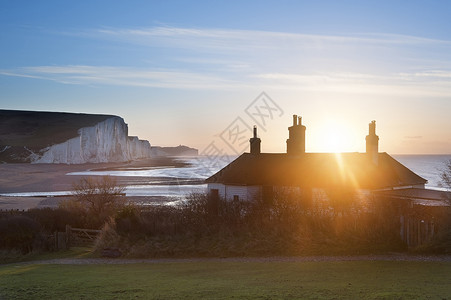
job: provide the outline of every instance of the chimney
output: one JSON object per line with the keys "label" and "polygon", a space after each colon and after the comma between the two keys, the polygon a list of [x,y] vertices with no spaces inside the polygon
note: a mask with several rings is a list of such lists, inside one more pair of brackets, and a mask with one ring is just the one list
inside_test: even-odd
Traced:
{"label": "chimney", "polygon": [[378,163],[378,152],[379,154],[378,148],[378,144],[379,138],[376,134],[376,121],[373,120],[369,125],[369,133],[366,137],[366,151],[367,155],[372,162],[377,165]]}
{"label": "chimney", "polygon": [[295,155],[299,155],[305,153],[305,133],[306,127],[302,125],[302,118],[297,116],[298,115],[293,115],[293,125],[290,127],[288,127],[289,133],[289,137],[287,140],[287,154]]}
{"label": "chimney", "polygon": [[257,128],[258,127],[254,126],[253,131],[253,137],[249,140],[250,144],[250,153],[253,154],[260,154],[261,152],[261,139],[257,137]]}

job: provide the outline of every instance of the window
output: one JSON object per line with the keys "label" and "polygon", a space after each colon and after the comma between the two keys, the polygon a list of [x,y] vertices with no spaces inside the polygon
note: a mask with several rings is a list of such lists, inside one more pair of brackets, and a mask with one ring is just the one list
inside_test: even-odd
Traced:
{"label": "window", "polygon": [[240,201],[239,200],[239,196],[238,195],[234,195],[233,197],[233,201],[236,202]]}

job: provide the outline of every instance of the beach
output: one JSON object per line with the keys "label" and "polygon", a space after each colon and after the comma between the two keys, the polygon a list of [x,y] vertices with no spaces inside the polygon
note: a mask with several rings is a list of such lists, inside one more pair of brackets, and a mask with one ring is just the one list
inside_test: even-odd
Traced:
{"label": "beach", "polygon": [[[0,164],[0,195],[0,210],[12,210],[10,209],[27,210],[32,208],[51,207],[57,207],[59,202],[66,200],[72,196],[69,195],[74,183],[78,182],[84,177],[91,177],[98,178],[98,176],[92,175],[87,175],[86,172],[103,172],[135,170],[169,169],[176,168],[183,168],[190,165],[180,159],[168,157],[155,157],[157,158],[120,163],[78,164],[69,165],[65,164]],[[178,185],[180,181],[178,178],[170,177],[118,176],[114,176],[119,185],[129,187],[145,187],[150,185],[167,186]],[[165,196],[139,195],[129,195],[126,200],[132,202],[143,205],[155,203],[165,203],[175,200],[169,195]],[[202,183],[202,179],[194,178],[183,183],[191,183],[195,184]],[[84,175],[66,175],[74,172],[82,172]]]}

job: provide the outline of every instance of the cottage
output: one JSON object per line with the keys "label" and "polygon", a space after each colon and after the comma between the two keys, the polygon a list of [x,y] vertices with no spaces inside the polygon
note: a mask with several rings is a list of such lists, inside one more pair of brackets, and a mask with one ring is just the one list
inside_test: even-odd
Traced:
{"label": "cottage", "polygon": [[[254,127],[253,136],[250,140],[250,153],[244,153],[224,168],[206,180],[211,199],[242,200],[250,201],[274,196],[277,191],[294,190],[309,198],[312,203],[327,202],[336,191],[352,191],[347,194],[343,193],[338,197],[356,197],[362,200],[369,199],[379,199],[396,204],[396,213],[399,218],[399,235],[408,246],[415,246],[430,240],[437,231],[435,221],[438,214],[448,208],[451,200],[451,193],[425,189],[426,180],[413,172],[386,153],[379,153],[378,148],[379,138],[376,134],[376,125],[374,120],[369,125],[369,133],[366,137],[366,153],[305,153],[305,128],[300,117],[293,115],[293,125],[288,128],[287,153],[261,153],[261,141],[257,136],[257,128]],[[326,206],[324,211],[330,211],[331,207]]]}
{"label": "cottage", "polygon": [[250,140],[250,153],[244,153],[227,166],[206,180],[209,194],[230,200],[231,199],[251,200],[256,197],[273,193],[277,188],[293,188],[310,192],[318,197],[324,197],[323,191],[347,187],[365,194],[378,190],[388,190],[412,188],[424,189],[427,180],[419,176],[397,161],[387,153],[378,153],[378,146],[379,138],[376,134],[375,120],[369,124],[369,133],[366,137],[366,153],[305,153],[305,134],[306,128],[302,123],[302,119],[294,114],[293,119],[293,125],[288,128],[287,153],[261,153],[261,141],[257,136],[257,128],[254,126],[254,135]]}

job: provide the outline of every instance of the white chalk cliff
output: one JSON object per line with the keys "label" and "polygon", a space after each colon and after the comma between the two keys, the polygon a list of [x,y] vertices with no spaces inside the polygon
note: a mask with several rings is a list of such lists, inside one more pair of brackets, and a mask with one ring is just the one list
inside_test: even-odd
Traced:
{"label": "white chalk cliff", "polygon": [[111,117],[91,127],[80,128],[78,131],[79,136],[70,139],[64,142],[50,146],[42,150],[40,155],[35,155],[31,158],[33,163],[58,163],[73,164],[92,163],[115,162],[122,162],[136,159],[147,158],[151,156],[151,147],[149,142],[145,140],[140,140],[136,137],[128,137],[128,126],[121,117]]}

